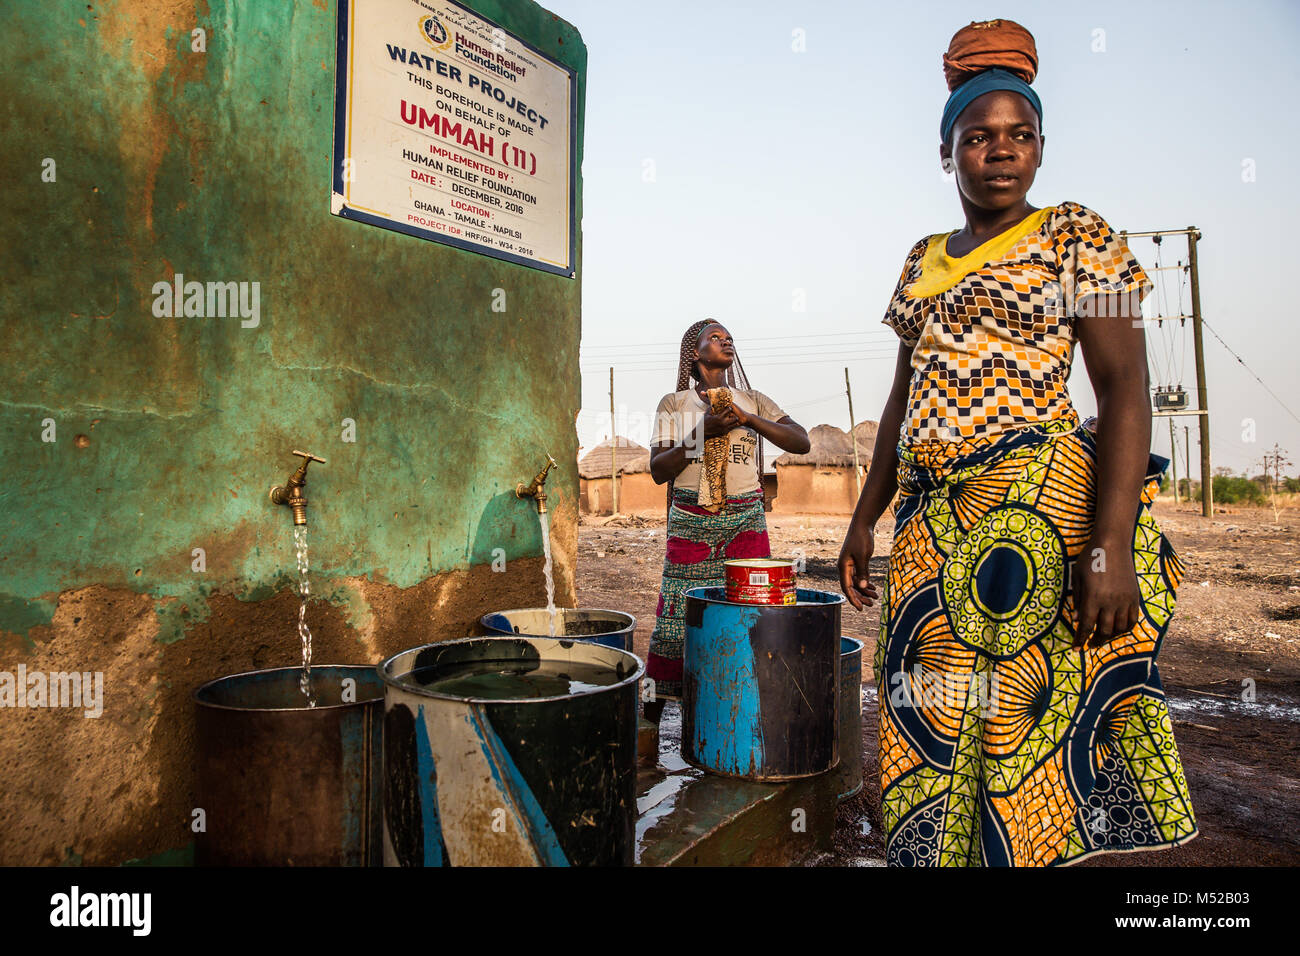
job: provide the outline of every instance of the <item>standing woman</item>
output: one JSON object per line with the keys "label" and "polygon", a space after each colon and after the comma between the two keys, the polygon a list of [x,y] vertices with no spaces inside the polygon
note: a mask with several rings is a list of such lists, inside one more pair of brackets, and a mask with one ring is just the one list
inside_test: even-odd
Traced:
{"label": "standing woman", "polygon": [[[898,491],[894,537],[874,665],[879,694],[880,775],[889,865],[1048,865],[1072,863],[1097,853],[1171,847],[1197,835],[1194,817],[1155,661],[1184,569],[1148,511],[1161,467],[1151,468],[1148,382],[1140,302],[1152,286],[1127,247],[1098,214],[1074,201],[1037,209],[1026,199],[1043,155],[1042,104],[1030,86],[1038,63],[1032,35],[1010,20],[972,23],[955,34],[943,64],[951,93],[941,124],[940,157],[955,175],[966,225],[922,240],[911,249],[884,320],[900,337],[894,382],[882,416],[873,464],[844,541],[839,563],[843,592],[858,609],[877,596],[866,579],[875,523]],[[1076,340],[1082,345],[1099,410],[1098,434],[1081,427],[1066,388]]]}
{"label": "standing woman", "polygon": [[[645,707],[646,718],[658,723],[665,700],[681,698],[686,589],[724,584],[723,560],[771,556],[763,509],[761,436],[787,451],[802,455],[811,448],[807,433],[764,394],[751,389],[735,351],[733,339],[724,326],[705,319],[690,326],[682,338],[676,392],[665,395],[658,405],[651,445],[650,472],[656,484],[669,484],[666,559],[645,674],[653,681],[653,695]],[[724,387],[730,390],[732,405],[720,413],[713,412],[707,391]],[[723,497],[715,501],[705,475],[722,471]],[[726,435],[725,442],[709,441]]]}

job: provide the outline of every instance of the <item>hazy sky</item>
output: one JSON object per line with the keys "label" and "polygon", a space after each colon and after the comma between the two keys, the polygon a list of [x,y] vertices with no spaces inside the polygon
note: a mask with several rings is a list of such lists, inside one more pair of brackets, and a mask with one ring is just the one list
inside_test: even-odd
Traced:
{"label": "hazy sky", "polygon": [[[880,321],[908,249],[918,238],[963,224],[955,186],[939,169],[937,125],[946,94],[940,59],[953,32],[972,20],[1008,16],[1035,33],[1041,63],[1035,85],[1044,103],[1045,160],[1029,199],[1038,207],[1072,199],[1096,210],[1119,231],[1198,227],[1202,307],[1207,322],[1296,414],[1300,414],[1297,321],[1285,277],[1300,273],[1286,258],[1300,204],[1296,179],[1299,5],[1287,2],[1050,4],[1015,2],[662,2],[651,5],[603,0],[544,0],[544,5],[579,28],[589,49],[584,175],[583,410],[578,422],[579,443],[588,449],[609,434],[609,366],[613,365],[622,432],[645,444],[649,418],[662,394],[674,389],[679,336],[695,320],[711,316],[730,327],[754,386],[775,398],[801,425],[848,424],[842,369],[850,368],[856,419],[877,418],[887,393],[897,339]],[[1276,442],[1300,462],[1300,422],[1269,395],[1206,329],[1213,464],[1244,470]],[[1184,332],[1148,330],[1153,382],[1195,384],[1190,322]],[[1071,393],[1082,415],[1096,410],[1079,353]],[[1186,262],[1186,240],[1170,236],[1163,244],[1162,265]],[[1181,272],[1164,272],[1167,314],[1177,313]],[[1156,265],[1152,240],[1133,238],[1131,247],[1145,267]],[[1195,418],[1177,418],[1181,465],[1182,425],[1191,425],[1193,474],[1198,470]],[[1169,454],[1168,421],[1157,419],[1154,450]]]}

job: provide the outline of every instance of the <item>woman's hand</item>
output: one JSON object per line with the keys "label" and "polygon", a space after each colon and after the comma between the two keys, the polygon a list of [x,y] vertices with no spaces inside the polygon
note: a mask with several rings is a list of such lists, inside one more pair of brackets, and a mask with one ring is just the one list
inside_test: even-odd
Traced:
{"label": "woman's hand", "polygon": [[874,531],[870,527],[855,521],[850,523],[838,560],[841,588],[850,603],[859,611],[871,606],[878,597],[877,589],[868,579],[869,561],[874,551]]}
{"label": "woman's hand", "polygon": [[734,407],[725,410],[720,414],[716,414],[711,411],[706,412],[704,419],[704,436],[706,440],[720,435],[724,435],[741,424]]}
{"label": "woman's hand", "polygon": [[1094,538],[1090,540],[1076,560],[1073,578],[1076,624],[1073,646],[1100,646],[1131,630],[1136,626],[1141,612],[1140,593],[1131,548],[1122,542]]}

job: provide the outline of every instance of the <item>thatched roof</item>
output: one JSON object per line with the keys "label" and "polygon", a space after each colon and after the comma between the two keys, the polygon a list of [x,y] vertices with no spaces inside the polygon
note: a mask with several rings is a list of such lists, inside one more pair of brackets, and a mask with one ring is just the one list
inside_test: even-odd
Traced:
{"label": "thatched roof", "polygon": [[[617,467],[620,474],[631,474],[648,472],[650,453],[648,449],[622,436],[617,436]],[[590,450],[578,463],[578,472],[580,477],[590,479],[611,477],[611,451],[614,446],[612,441],[607,439]]]}
{"label": "thatched roof", "polygon": [[[811,447],[807,454],[795,455],[787,452],[776,458],[774,465],[782,466],[788,465],[846,466],[851,468],[854,464],[853,445],[847,432],[832,425],[822,424],[813,427],[809,432]],[[858,448],[858,459],[862,466],[869,467],[878,423],[864,421],[855,426],[854,432]]]}
{"label": "thatched roof", "polygon": [[852,427],[860,452],[865,447],[869,456],[874,446],[879,430],[879,423],[871,420],[865,420]]}

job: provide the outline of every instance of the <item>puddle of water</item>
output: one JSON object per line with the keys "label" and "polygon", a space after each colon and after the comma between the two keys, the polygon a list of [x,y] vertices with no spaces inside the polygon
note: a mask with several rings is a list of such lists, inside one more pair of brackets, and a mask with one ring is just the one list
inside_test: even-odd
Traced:
{"label": "puddle of water", "polygon": [[674,750],[667,753],[661,752],[659,760],[659,766],[669,773],[676,773],[693,769],[680,755],[679,750]]}
{"label": "puddle of water", "polygon": [[690,774],[681,774],[670,776],[652,787],[648,793],[637,801],[638,813],[635,840],[635,862],[640,863],[643,851],[647,843],[648,835],[661,819],[672,813],[676,806],[678,796],[688,785],[701,777],[702,773],[697,771]]}
{"label": "puddle of water", "polygon": [[693,769],[681,756],[682,720],[680,702],[668,701],[665,705],[659,726],[659,766],[670,773]]}
{"label": "puddle of water", "polygon": [[1292,704],[1279,704],[1256,701],[1252,703],[1241,701],[1197,697],[1191,698],[1171,698],[1167,700],[1171,711],[1179,714],[1195,716],[1238,716],[1295,722],[1300,722],[1300,707]]}
{"label": "puddle of water", "polygon": [[651,809],[657,807],[665,800],[676,795],[685,784],[693,778],[685,775],[670,776],[656,784],[642,797],[637,799],[637,812],[641,816]]}

